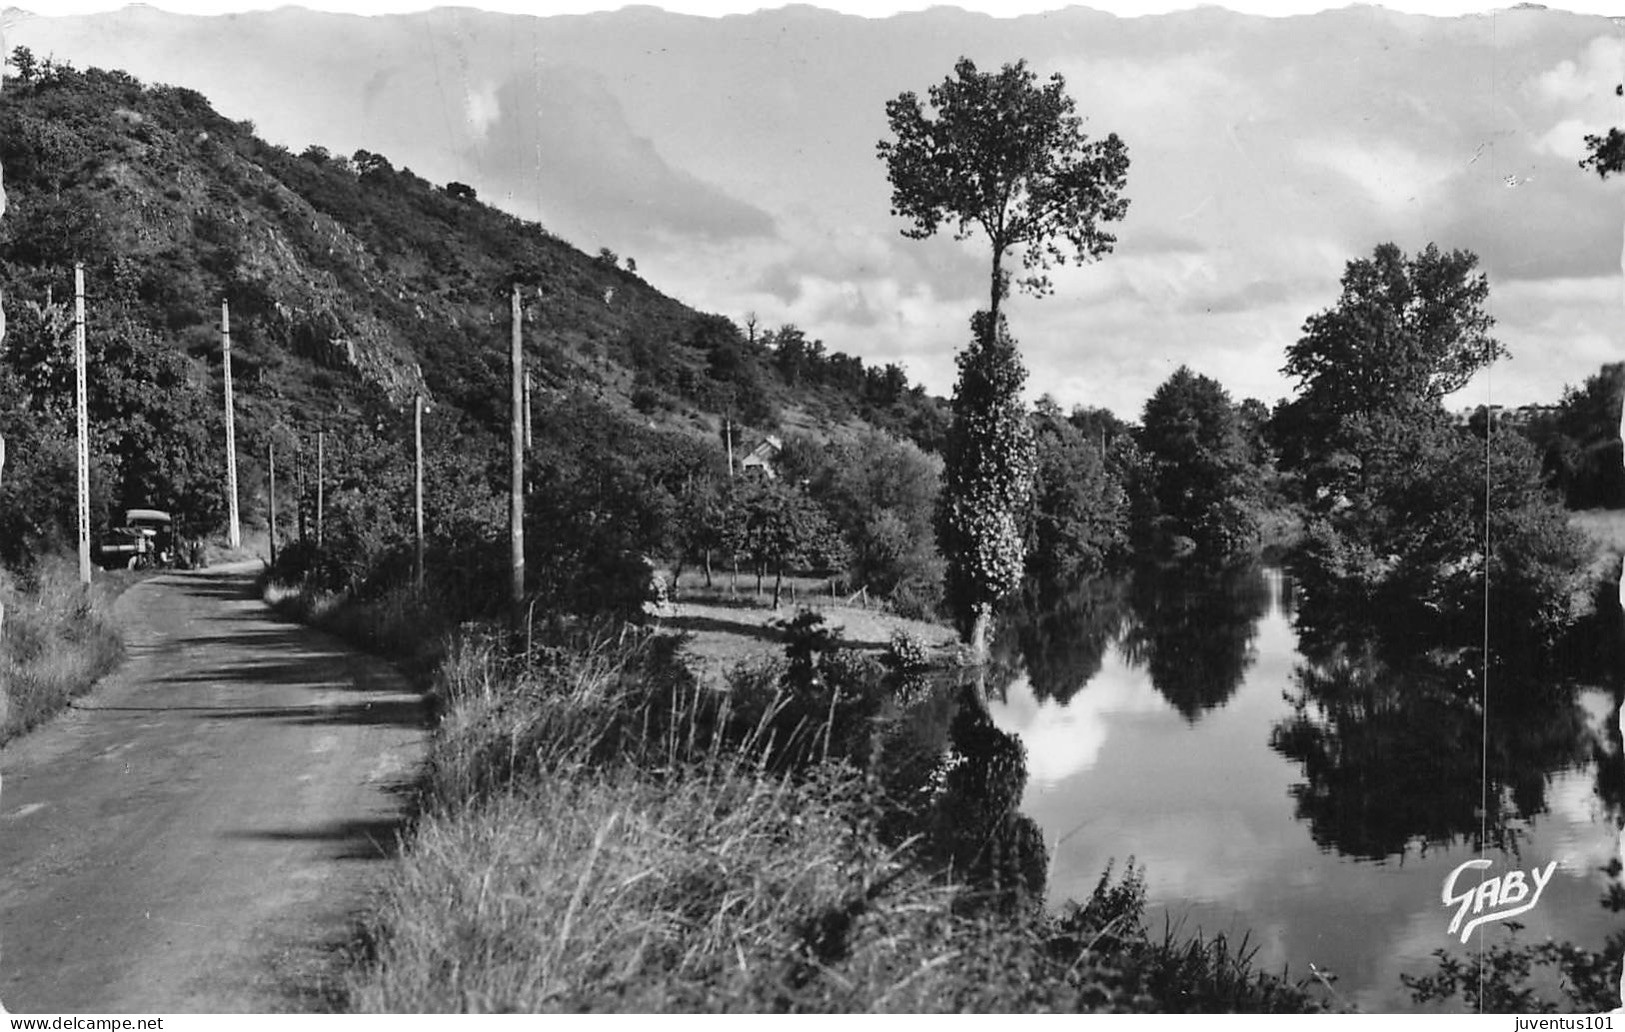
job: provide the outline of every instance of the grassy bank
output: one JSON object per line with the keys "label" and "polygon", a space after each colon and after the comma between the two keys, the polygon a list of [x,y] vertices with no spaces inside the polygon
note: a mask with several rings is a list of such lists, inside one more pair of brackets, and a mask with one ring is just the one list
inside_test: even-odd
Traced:
{"label": "grassy bank", "polygon": [[133,577],[123,572],[98,575],[88,592],[79,582],[76,563],[63,557],[48,557],[26,576],[0,570],[0,600],[4,605],[4,624],[0,642],[0,743],[8,740],[44,722],[114,669],[124,655],[121,638],[111,621],[112,603]]}
{"label": "grassy bank", "polygon": [[978,890],[920,862],[918,842],[886,840],[879,819],[892,806],[875,782],[848,763],[824,762],[848,738],[842,704],[809,704],[760,672],[738,680],[734,696],[698,688],[667,639],[631,634],[615,639],[551,640],[527,666],[505,658],[492,640],[466,636],[457,641],[434,680],[444,715],[425,771],[423,813],[365,935],[373,951],[350,979],[351,1006],[361,1011],[1004,1011],[1302,1009],[1306,995],[1254,970],[1227,942],[1153,940],[1140,925],[1143,891],[1135,875],[1102,886],[1091,900],[1058,918],[1029,901],[1012,906],[977,906]]}
{"label": "grassy bank", "polygon": [[443,654],[446,637],[454,626],[432,594],[420,594],[404,588],[387,591],[373,598],[357,599],[345,594],[328,594],[266,580],[261,588],[263,598],[279,613],[342,637],[367,650],[391,659],[422,688]]}
{"label": "grassy bank", "polygon": [[1144,888],[1132,870],[1058,916],[1035,898],[954,876],[924,837],[898,832],[897,815],[913,802],[888,797],[870,762],[886,702],[885,666],[870,655],[845,650],[824,656],[816,676],[783,655],[736,669],[724,692],[700,683],[678,638],[637,628],[595,629],[566,620],[542,621],[530,655],[510,655],[502,633],[469,623],[426,646],[427,616],[387,590],[367,603],[267,584],[280,608],[377,648],[397,641],[427,678],[439,719],[419,786],[418,817],[359,939],[365,944],[345,986],[348,1008],[364,1012],[736,1011],[741,1012],[1302,1010],[1316,1005],[1301,988],[1258,973],[1229,941],[1155,937],[1143,926]]}

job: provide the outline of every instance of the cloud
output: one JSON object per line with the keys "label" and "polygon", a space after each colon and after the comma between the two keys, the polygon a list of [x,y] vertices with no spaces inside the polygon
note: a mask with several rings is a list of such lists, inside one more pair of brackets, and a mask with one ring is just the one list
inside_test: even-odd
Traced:
{"label": "cloud", "polygon": [[1449,179],[1456,170],[1455,161],[1436,153],[1428,154],[1394,140],[1341,138],[1307,140],[1299,144],[1299,155],[1306,164],[1335,173],[1360,189],[1369,203],[1377,206],[1383,214],[1391,214],[1429,200],[1432,193]]}
{"label": "cloud", "polygon": [[686,19],[648,8],[586,18],[538,19],[450,9],[408,17],[349,19],[291,10],[212,20],[127,12],[100,19],[23,19],[10,36],[40,52],[202,89],[231,118],[253,118],[276,143],[378,151],[438,183],[455,179],[582,246],[634,254],[649,281],[700,309],[796,323],[830,347],[877,361],[902,361],[934,392],[950,390],[969,313],[986,303],[985,243],[902,239],[874,142],[885,134],[884,101],[941,80],[961,52],[986,69],[1024,55],[1040,75],[1061,71],[1092,136],[1117,131],[1130,151],[1129,208],[1115,253],[1094,266],[1057,272],[1054,297],[1012,299],[1008,311],[1037,390],[1131,415],[1179,363],[1215,375],[1237,396],[1277,397],[1289,388],[1277,371],[1304,318],[1334,302],[1343,265],[1389,239],[1411,252],[1431,241],[1480,254],[1504,336],[1520,359],[1495,375],[1496,392],[1557,389],[1592,372],[1618,322],[1619,225],[1625,186],[1576,169],[1584,134],[1625,122],[1625,100],[1612,92],[1625,75],[1625,45],[1608,22],[1551,11],[1505,11],[1477,18],[1417,18],[1366,7],[1292,19],[1250,19],[1213,8],[1136,21],[1073,8],[1033,19],[988,19],[950,10],[869,22],[802,7],[714,21]]}
{"label": "cloud", "polygon": [[543,63],[528,75],[509,78],[495,91],[497,117],[489,126],[482,144],[471,153],[483,180],[506,192],[512,205],[539,207],[543,222],[589,249],[600,243],[643,246],[663,238],[721,240],[772,235],[773,216],[666,162],[650,140],[631,131],[620,105],[588,69]]}
{"label": "cloud", "polygon": [[1114,647],[1103,659],[1102,669],[1065,704],[1037,699],[1026,676],[1020,677],[1007,689],[1002,700],[989,700],[989,716],[1000,730],[1020,737],[1026,750],[1029,781],[1036,788],[1048,787],[1093,767],[1116,721],[1134,719],[1136,715],[1172,713],[1168,703],[1158,694],[1143,671],[1136,671]]}
{"label": "cloud", "polygon": [[484,83],[478,88],[470,87],[467,92],[465,108],[470,129],[474,136],[482,139],[486,137],[491,126],[499,121],[501,116],[501,106],[497,96],[496,86],[492,83]]}

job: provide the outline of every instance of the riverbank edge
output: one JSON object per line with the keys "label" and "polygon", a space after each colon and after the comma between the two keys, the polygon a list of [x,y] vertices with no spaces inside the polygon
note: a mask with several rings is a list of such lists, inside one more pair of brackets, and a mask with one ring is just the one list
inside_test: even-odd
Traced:
{"label": "riverbank edge", "polygon": [[[889,850],[876,839],[862,775],[829,767],[802,778],[785,778],[718,752],[673,763],[602,763],[575,748],[640,693],[650,636],[553,651],[546,672],[515,670],[488,625],[436,626],[422,602],[403,590],[363,603],[278,585],[266,575],[261,593],[276,610],[390,657],[427,691],[437,715],[415,817],[387,888],[362,922],[343,1006],[362,1012],[651,1010],[666,1011],[1168,1011],[1199,1009],[1302,1010],[1322,1007],[1304,985],[1255,971],[1247,941],[1135,938],[1128,912],[1143,905],[1143,887],[1132,865],[1115,881],[1104,875],[1093,899],[1057,918],[1036,908],[998,915],[962,913],[954,885],[913,867],[906,850]],[[830,920],[849,928],[834,959],[821,953]],[[667,760],[692,745],[666,741]],[[524,754],[524,776],[512,777],[516,757]],[[853,886],[865,886],[854,915]]]}

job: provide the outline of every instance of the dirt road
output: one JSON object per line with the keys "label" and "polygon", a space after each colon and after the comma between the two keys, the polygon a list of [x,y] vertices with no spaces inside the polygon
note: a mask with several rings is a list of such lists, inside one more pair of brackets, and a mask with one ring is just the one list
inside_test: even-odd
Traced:
{"label": "dirt road", "polygon": [[127,635],[130,656],[121,671],[56,721],[0,751],[0,1002],[12,1012],[161,1012],[306,1010],[324,1006],[352,919],[391,853],[404,799],[399,791],[420,757],[425,735],[419,699],[388,666],[317,632],[279,620],[252,594],[252,564],[143,580],[120,597],[114,612]]}

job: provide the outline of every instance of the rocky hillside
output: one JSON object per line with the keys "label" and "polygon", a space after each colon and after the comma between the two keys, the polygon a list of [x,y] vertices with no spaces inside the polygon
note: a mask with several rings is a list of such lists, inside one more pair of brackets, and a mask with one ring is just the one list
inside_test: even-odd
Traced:
{"label": "rocky hillside", "polygon": [[18,51],[0,99],[0,156],[11,206],[0,226],[0,272],[10,316],[0,400],[38,414],[59,412],[72,379],[60,361],[69,335],[73,264],[85,263],[90,309],[93,417],[98,422],[102,501],[109,506],[150,500],[211,513],[214,488],[196,483],[208,461],[219,380],[219,304],[230,301],[243,452],[320,428],[336,431],[403,409],[419,391],[475,436],[500,432],[505,423],[509,291],[517,283],[523,291],[527,355],[543,398],[571,389],[662,426],[712,430],[726,411],[761,434],[783,426],[825,426],[866,421],[933,444],[945,421],[942,403],[911,387],[897,368],[874,369],[794,333],[743,331],[727,318],[695,312],[638,277],[634,266],[606,252],[594,256],[484,203],[462,183],[434,184],[364,148],[345,158],[312,146],[300,155],[257,139],[252,123],[226,120],[192,89],[144,85],[123,72],[55,66]]}

